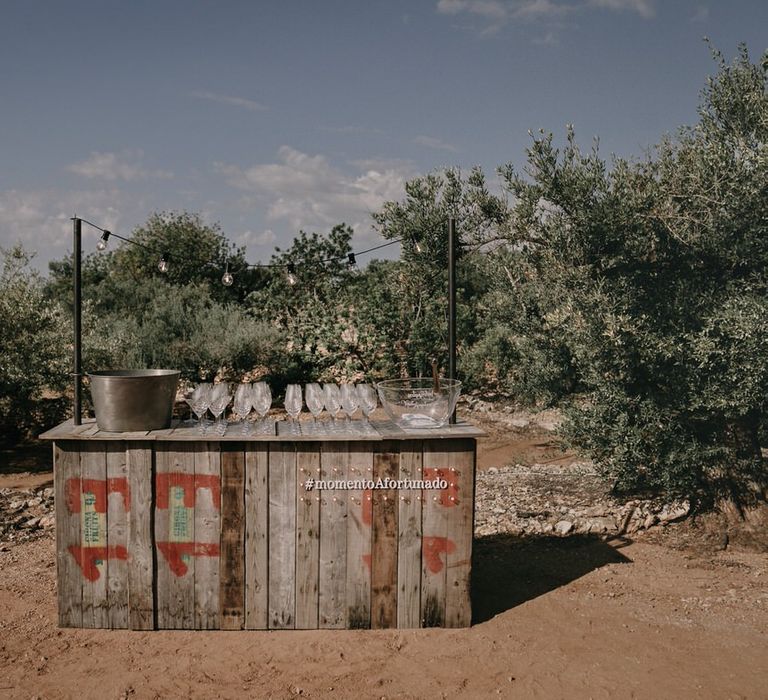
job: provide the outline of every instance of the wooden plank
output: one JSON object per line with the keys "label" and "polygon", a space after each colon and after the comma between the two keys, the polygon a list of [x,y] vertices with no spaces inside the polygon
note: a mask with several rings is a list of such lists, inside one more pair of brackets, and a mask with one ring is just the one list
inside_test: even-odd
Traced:
{"label": "wooden plank", "polygon": [[[421,623],[422,627],[443,627],[445,623],[446,599],[446,570],[447,556],[456,546],[454,541],[448,538],[447,526],[449,506],[445,500],[449,498],[448,491],[425,489],[422,493],[422,544]],[[451,441],[436,440],[423,442],[423,479],[433,481],[446,476],[450,464],[450,453]]]}
{"label": "wooden plank", "polygon": [[[422,490],[404,489],[399,493],[398,534],[398,593],[397,622],[398,628],[420,628],[420,613],[422,554]],[[417,441],[400,444],[399,480],[422,480],[422,443]]]}
{"label": "wooden plank", "polygon": [[221,504],[221,461],[218,443],[202,442],[195,444],[193,452],[195,484],[195,503],[194,518],[195,548],[193,553],[195,557],[194,588],[194,629],[218,629],[220,625],[219,618]]}
{"label": "wooden plank", "polygon": [[[352,628],[369,628],[371,624],[371,589],[372,515],[371,490],[363,487],[347,491],[347,570],[346,587],[347,609],[347,627]],[[367,482],[373,478],[373,452],[375,443],[349,442],[349,462],[347,478],[354,482]]]}
{"label": "wooden plank", "polygon": [[[70,485],[78,484],[80,479],[80,443],[68,441],[53,443],[54,465],[54,481],[56,514],[57,590],[59,627],[82,627],[82,598],[83,576],[73,552],[79,552],[81,547],[81,531],[79,507],[69,501]],[[76,498],[80,499],[80,488],[76,487]]]}
{"label": "wooden plank", "polygon": [[[344,629],[347,625],[347,608],[346,593],[347,495],[345,491],[322,490],[317,493],[320,498],[320,564],[319,569],[318,622],[319,628]],[[328,442],[322,444],[321,463],[321,476],[326,482],[346,478],[348,466],[349,446],[347,442]]]}
{"label": "wooden plank", "polygon": [[447,478],[450,484],[447,499],[443,499],[447,504],[447,539],[455,543],[455,549],[447,551],[446,564],[446,604],[445,627],[468,627],[471,623],[471,609],[470,586],[473,531],[475,453],[475,439],[456,439],[443,446],[449,458]]}
{"label": "wooden plank", "polygon": [[[398,492],[394,489],[378,489],[373,492],[372,503],[372,551],[371,574],[371,627],[379,629],[396,627],[397,619],[398,505]],[[373,456],[373,480],[389,478],[396,480],[399,472],[399,442],[382,442]]]}
{"label": "wooden plank", "polygon": [[156,538],[158,578],[157,596],[158,614],[158,626],[162,629],[192,629],[194,624],[194,590],[195,548],[194,513],[195,497],[193,444],[180,443],[168,443],[157,451],[158,461],[156,479]]}
{"label": "wooden plank", "polygon": [[245,615],[245,584],[244,580],[245,566],[244,558],[245,524],[245,494],[245,457],[242,443],[225,444],[220,445],[221,453],[222,492],[221,503],[222,512],[221,517],[220,594],[220,629],[235,630],[243,628]]}
{"label": "wooden plank", "polygon": [[126,456],[131,504],[129,511],[129,531],[128,594],[130,625],[132,629],[148,630],[154,628],[154,603],[153,586],[154,560],[152,536],[152,528],[154,512],[153,485],[153,452],[151,443],[130,441],[126,445]]}
{"label": "wooden plank", "polygon": [[320,492],[306,489],[307,479],[319,479],[321,451],[320,443],[303,443],[297,447],[296,522],[296,618],[295,625],[297,629],[316,629],[318,625],[319,602],[320,520]]}
{"label": "wooden plank", "polygon": [[84,431],[91,428],[94,423],[94,419],[86,419],[80,426],[75,426],[72,419],[69,419],[41,434],[38,439],[49,440],[77,440]]}
{"label": "wooden plank", "polygon": [[128,479],[125,442],[110,442],[105,444],[107,484],[106,488],[107,508],[108,581],[108,609],[109,627],[115,629],[125,629],[129,627],[128,524],[128,515],[131,503]]}
{"label": "wooden plank", "polygon": [[80,563],[85,579],[83,583],[83,627],[102,628],[109,628],[108,571],[107,510],[107,481],[105,443],[95,442],[81,443],[81,503],[80,507],[81,537]]}
{"label": "wooden plank", "polygon": [[269,629],[295,628],[295,569],[296,465],[296,451],[294,443],[270,443],[269,460],[269,527],[268,541],[269,553],[268,591]]}
{"label": "wooden plank", "polygon": [[268,485],[269,451],[268,444],[249,443],[245,443],[245,511],[246,515],[245,534],[245,629],[268,629],[268,548],[267,541],[269,504]]}

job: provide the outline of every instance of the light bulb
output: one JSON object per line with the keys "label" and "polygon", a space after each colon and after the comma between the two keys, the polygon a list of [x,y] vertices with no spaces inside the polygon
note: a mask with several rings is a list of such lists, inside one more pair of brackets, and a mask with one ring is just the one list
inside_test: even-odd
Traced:
{"label": "light bulb", "polygon": [[223,285],[227,286],[231,286],[234,280],[233,276],[229,271],[229,265],[227,264],[226,270],[221,279]]}
{"label": "light bulb", "polygon": [[288,283],[292,286],[296,285],[297,281],[298,281],[295,272],[295,266],[292,262],[287,265],[287,279]]}
{"label": "light bulb", "polygon": [[109,231],[105,230],[96,245],[98,251],[103,251],[107,248],[110,235],[111,235]]}
{"label": "light bulb", "polygon": [[158,270],[162,273],[167,273],[169,269],[169,254],[164,252],[158,264]]}
{"label": "light bulb", "polygon": [[356,258],[354,253],[348,253],[348,268],[351,273],[355,274],[359,273],[359,268],[357,265]]}
{"label": "light bulb", "polygon": [[412,235],[411,237],[414,249],[415,254],[421,254],[422,252],[422,248],[419,243],[415,235]]}

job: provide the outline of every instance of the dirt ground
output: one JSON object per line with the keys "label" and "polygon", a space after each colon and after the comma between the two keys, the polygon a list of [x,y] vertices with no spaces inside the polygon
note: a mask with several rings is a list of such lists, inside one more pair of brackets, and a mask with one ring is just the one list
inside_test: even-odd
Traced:
{"label": "dirt ground", "polygon": [[[473,577],[474,625],[466,630],[235,632],[144,632],[57,629],[54,542],[49,530],[33,541],[0,546],[0,698],[296,698],[611,698],[768,698],[768,554],[724,549],[692,535],[690,524],[683,523],[649,533],[634,541],[586,536],[525,538],[500,535],[476,538]],[[546,436],[523,436],[520,446],[495,434],[478,456],[482,468],[516,461],[559,458]],[[0,487],[29,488],[51,480],[41,452],[30,470],[0,464]]]}

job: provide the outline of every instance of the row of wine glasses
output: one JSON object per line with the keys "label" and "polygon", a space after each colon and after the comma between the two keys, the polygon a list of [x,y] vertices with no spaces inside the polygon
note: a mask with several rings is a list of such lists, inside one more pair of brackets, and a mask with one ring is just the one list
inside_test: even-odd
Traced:
{"label": "row of wine glasses", "polygon": [[[371,385],[363,383],[359,384],[347,383],[338,384],[328,383],[323,384],[315,383],[305,384],[304,395],[304,401],[315,422],[321,417],[323,410],[327,411],[332,421],[338,420],[340,411],[345,414],[345,421],[349,422],[356,411],[360,409],[366,422],[377,406],[377,394]],[[286,411],[295,422],[302,410],[302,390],[300,385],[288,385],[286,392]]]}
{"label": "row of wine glasses", "polygon": [[[233,394],[228,383],[201,383],[188,389],[183,396],[195,416],[201,433],[211,430],[223,436],[229,425],[225,417],[226,408],[232,401],[232,410],[235,421],[233,429],[244,435],[252,434],[255,429],[263,430],[266,416],[272,406],[272,394],[267,382],[239,383]],[[370,384],[336,383],[309,383],[303,388],[298,384],[289,384],[286,389],[285,400],[285,409],[295,430],[299,430],[297,423],[305,402],[316,426],[325,409],[331,418],[330,429],[337,430],[341,411],[344,415],[344,423],[348,426],[354,414],[360,409],[366,423],[378,404],[376,391]],[[253,410],[259,418],[256,427],[249,418]],[[208,411],[214,416],[213,424],[205,419]]]}
{"label": "row of wine glasses", "polygon": [[[227,423],[224,417],[225,409],[233,399],[229,385],[225,383],[214,384],[210,383],[201,383],[185,392],[183,397],[198,420],[199,431],[202,433],[211,428],[211,424],[206,422],[205,417],[209,410],[214,417],[213,430],[222,435],[227,431]],[[239,430],[244,434],[248,434],[254,429],[248,418],[253,408],[262,424],[272,405],[271,390],[266,382],[240,383],[234,393],[233,412],[240,419]]]}

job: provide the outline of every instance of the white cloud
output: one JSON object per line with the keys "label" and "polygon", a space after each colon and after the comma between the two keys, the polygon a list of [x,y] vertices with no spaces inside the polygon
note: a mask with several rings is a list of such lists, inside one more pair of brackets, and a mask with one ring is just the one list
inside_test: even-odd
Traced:
{"label": "white cloud", "polygon": [[517,21],[535,21],[544,22],[561,21],[563,17],[587,10],[608,10],[633,12],[646,19],[656,16],[653,0],[583,0],[579,2],[570,2],[563,0],[438,0],[436,7],[439,14],[456,15],[464,14],[481,21],[485,24],[480,35],[493,34],[509,23]]}
{"label": "white cloud", "polygon": [[708,6],[704,5],[699,5],[696,9],[694,13],[691,18],[691,22],[696,23],[703,23],[708,21],[710,15],[710,11]]}
{"label": "white cloud", "polygon": [[590,0],[591,5],[598,8],[604,8],[619,11],[625,11],[634,12],[642,17],[649,19],[655,16],[655,8],[651,0]]}
{"label": "white cloud", "polygon": [[385,132],[381,129],[356,125],[343,125],[345,126],[330,127],[332,126],[321,127],[322,130],[332,133],[336,133],[346,135],[371,135],[373,136],[384,135]]}
{"label": "white cloud", "polygon": [[[106,190],[63,192],[52,190],[34,191],[9,190],[0,193],[0,246],[8,247],[21,242],[26,249],[38,253],[34,263],[43,270],[49,260],[61,258],[72,252],[72,217],[76,214],[110,230],[118,230],[122,218],[120,193],[115,190]],[[92,251],[101,233],[86,225],[83,229],[83,251],[87,253]]]}
{"label": "white cloud", "polygon": [[267,206],[267,219],[285,221],[295,230],[322,230],[343,221],[370,237],[371,229],[370,214],[379,209],[384,202],[403,197],[405,181],[416,174],[410,165],[380,162],[380,167],[375,161],[350,163],[355,172],[332,165],[324,155],[308,155],[289,146],[279,148],[277,162],[258,164],[246,167],[220,163],[215,164],[216,171],[225,177],[231,186],[257,196],[256,201],[249,201],[250,207]]}
{"label": "white cloud", "polygon": [[208,100],[222,104],[240,107],[250,111],[260,112],[269,109],[264,105],[256,101],[250,99],[234,96],[223,95],[207,91],[192,91],[190,96],[200,99]]}
{"label": "white cloud", "polygon": [[419,135],[413,139],[413,142],[418,145],[437,150],[442,150],[452,152],[456,152],[459,150],[453,145],[437,138],[425,135]]}
{"label": "white cloud", "polygon": [[238,246],[269,246],[275,243],[277,238],[275,233],[271,229],[267,229],[259,233],[255,232],[251,230],[247,230],[235,237],[235,244]]}
{"label": "white cloud", "polygon": [[120,180],[127,182],[151,178],[168,179],[173,177],[172,173],[162,170],[150,170],[145,168],[140,164],[144,153],[140,151],[124,151],[120,153],[106,152],[92,152],[87,159],[70,165],[66,168],[71,172],[87,178],[105,180],[110,182]]}

